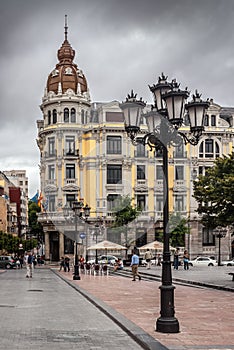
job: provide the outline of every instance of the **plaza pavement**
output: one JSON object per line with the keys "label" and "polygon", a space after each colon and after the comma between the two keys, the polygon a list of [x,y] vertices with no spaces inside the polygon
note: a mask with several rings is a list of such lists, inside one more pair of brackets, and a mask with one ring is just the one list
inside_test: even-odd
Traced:
{"label": "plaza pavement", "polygon": [[[177,280],[182,279],[195,283],[196,278],[201,285],[184,286],[176,283],[175,296],[175,306],[176,316],[180,323],[180,333],[172,334],[166,334],[155,332],[155,322],[159,314],[159,287],[161,283],[157,281],[146,281],[143,276],[141,281],[132,282],[131,279],[112,274],[105,276],[97,276],[81,274],[81,280],[73,281],[72,271],[68,273],[60,272],[57,267],[46,268],[35,268],[32,279],[25,279],[25,270],[13,270],[0,273],[0,293],[1,297],[0,306],[0,350],[27,350],[32,348],[53,350],[70,349],[92,350],[97,349],[111,349],[126,350],[130,349],[175,350],[229,350],[234,349],[233,305],[234,299],[234,283],[226,273],[233,268],[226,269],[222,267],[204,269],[200,271],[194,268],[187,271],[173,271],[173,278]],[[209,289],[202,286],[207,280],[214,285],[226,287],[231,291]],[[161,273],[161,267],[154,267],[150,270],[139,268],[142,272],[157,276]]]}
{"label": "plaza pavement", "polygon": [[[221,267],[212,267],[210,268],[192,268],[187,271],[181,269],[177,271],[172,270],[173,278],[177,281],[183,280],[193,284],[186,286],[179,284],[175,284],[175,315],[179,321],[180,325],[180,332],[175,334],[169,334],[159,333],[155,331],[155,326],[156,320],[159,315],[160,307],[159,303],[160,299],[159,288],[161,282],[153,281],[146,281],[143,276],[141,281],[132,282],[131,278],[127,278],[112,274],[108,276],[97,275],[97,276],[81,274],[81,281],[72,281],[72,273],[56,272],[71,284],[76,286],[80,292],[95,303],[100,308],[118,320],[118,314],[128,319],[144,330],[148,334],[165,346],[171,350],[215,350],[219,349],[226,350],[234,349],[234,283],[231,277],[226,273],[233,271],[233,268]],[[139,268],[142,272],[157,276],[161,274],[161,267],[154,267],[150,270]],[[212,288],[205,288],[206,284],[212,285]],[[113,315],[111,309],[118,313]]]}

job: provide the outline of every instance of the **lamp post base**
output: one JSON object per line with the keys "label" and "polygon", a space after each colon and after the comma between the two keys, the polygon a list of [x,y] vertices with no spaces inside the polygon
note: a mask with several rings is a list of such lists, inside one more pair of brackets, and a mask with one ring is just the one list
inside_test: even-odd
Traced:
{"label": "lamp post base", "polygon": [[80,280],[80,276],[78,275],[74,275],[73,278],[73,280]]}
{"label": "lamp post base", "polygon": [[74,270],[73,280],[80,280],[79,270],[79,266],[77,265],[75,265]]}
{"label": "lamp post base", "polygon": [[156,330],[157,332],[166,333],[179,333],[179,324],[178,320],[174,317],[169,317],[171,318],[165,317],[159,317],[156,322]]}

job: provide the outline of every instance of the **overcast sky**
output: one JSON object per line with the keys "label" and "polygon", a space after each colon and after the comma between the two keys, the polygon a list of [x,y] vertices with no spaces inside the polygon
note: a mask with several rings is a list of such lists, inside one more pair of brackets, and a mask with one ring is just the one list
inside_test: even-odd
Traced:
{"label": "overcast sky", "polygon": [[68,40],[76,52],[75,61],[83,71],[87,79],[92,101],[124,100],[132,88],[149,103],[153,101],[147,85],[156,83],[158,76],[163,72],[168,75],[170,80],[175,77],[181,83],[181,87],[187,86],[192,92],[197,88],[204,99],[213,98],[215,102],[224,106],[234,106],[234,0],[228,0],[75,0],[6,0],[0,0],[0,74],[1,78],[0,91],[0,170],[26,169],[29,179],[29,196],[32,197],[40,187],[39,182],[39,150],[36,144],[37,131],[36,120],[43,118],[39,108],[48,76],[57,62],[57,52],[64,39],[64,15],[68,14]]}

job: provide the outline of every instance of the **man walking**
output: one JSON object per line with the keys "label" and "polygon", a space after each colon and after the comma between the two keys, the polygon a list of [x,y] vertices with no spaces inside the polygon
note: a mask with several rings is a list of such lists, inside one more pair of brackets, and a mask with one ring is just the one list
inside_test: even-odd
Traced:
{"label": "man walking", "polygon": [[151,263],[152,255],[149,249],[148,248],[145,254],[145,258],[147,265],[147,269],[151,269]]}
{"label": "man walking", "polygon": [[140,282],[141,278],[141,277],[139,273],[138,272],[139,261],[139,257],[136,252],[135,250],[134,252],[131,259],[131,265],[132,269],[133,279],[132,281],[136,281],[136,276],[138,276]]}
{"label": "man walking", "polygon": [[32,278],[32,271],[33,257],[31,252],[27,252],[29,253],[26,256],[25,263],[26,261],[26,267],[27,271],[26,278]]}

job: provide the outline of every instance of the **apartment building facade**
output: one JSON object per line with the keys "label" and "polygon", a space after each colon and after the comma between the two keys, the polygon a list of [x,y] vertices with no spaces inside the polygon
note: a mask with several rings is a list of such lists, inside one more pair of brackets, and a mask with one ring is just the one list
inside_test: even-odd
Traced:
{"label": "apartment building facade", "polygon": [[[42,223],[45,236],[45,256],[47,260],[58,260],[66,254],[73,254],[75,241],[79,241],[82,251],[98,240],[107,239],[124,245],[124,231],[117,234],[109,225],[113,220],[113,212],[118,196],[131,196],[133,205],[141,207],[141,215],[129,225],[128,237],[131,246],[141,246],[157,238],[157,232],[162,230],[163,200],[163,184],[162,157],[159,152],[151,151],[140,144],[133,146],[125,133],[123,116],[119,101],[112,101],[105,103],[91,101],[87,80],[82,70],[74,63],[75,53],[67,38],[67,27],[65,27],[65,39],[57,54],[58,62],[48,77],[41,106],[43,118],[37,121],[38,135],[37,141],[40,153],[40,178],[44,209],[38,219]],[[231,153],[233,148],[233,124],[234,108],[225,108],[211,101],[205,120],[205,130],[198,146],[185,145],[169,149],[169,209],[171,213],[179,213],[188,220],[189,230],[184,246],[189,249],[191,257],[198,255],[217,255],[218,249],[213,232],[204,228],[196,211],[197,205],[193,197],[193,182],[199,174],[204,174],[207,167],[211,167],[216,157]],[[91,215],[86,222],[78,220],[78,233],[74,233],[74,221],[68,220],[64,214],[64,208],[71,208],[75,200],[82,200],[91,207]],[[233,256],[231,230],[222,241],[222,257],[227,258]],[[141,123],[142,134],[140,138],[148,131],[143,117]],[[102,224],[98,237],[95,231],[102,217]],[[85,239],[81,239],[79,233],[85,233]],[[183,130],[188,132],[188,127],[184,125]],[[144,110],[149,110],[150,106],[146,106]]]}

